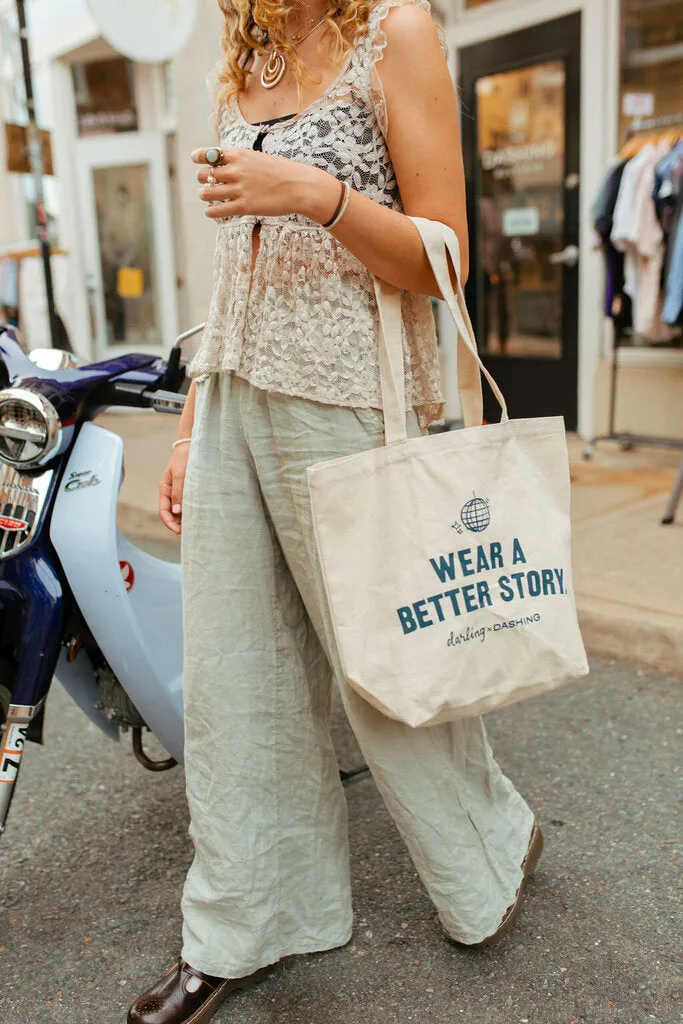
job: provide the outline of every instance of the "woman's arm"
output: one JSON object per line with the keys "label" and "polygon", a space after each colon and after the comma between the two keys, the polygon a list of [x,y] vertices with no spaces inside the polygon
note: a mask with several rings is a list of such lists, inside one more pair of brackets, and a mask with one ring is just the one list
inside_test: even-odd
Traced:
{"label": "woman's arm", "polygon": [[[182,506],[185,478],[189,453],[189,442],[172,449],[169,460],[159,485],[159,516],[166,527],[176,535],[180,535],[182,530]],[[185,405],[178,424],[177,439],[190,439],[193,430],[196,398],[196,386],[194,380],[190,387]]]}
{"label": "woman's arm", "polygon": [[[383,24],[388,38],[384,58],[377,66],[385,94],[388,117],[388,144],[406,215],[442,221],[452,227],[460,241],[462,284],[468,277],[468,248],[465,185],[456,95],[433,20],[426,10],[410,5],[392,9]],[[347,212],[332,233],[379,278],[403,289],[440,296],[417,229],[405,217],[354,191]],[[319,181],[316,190],[312,190],[304,214],[321,223],[329,217],[340,187],[335,183]]]}
{"label": "woman's arm", "polygon": [[178,424],[177,439],[187,438],[191,437],[194,421],[196,398],[196,383],[192,379],[188,392],[186,401]]}

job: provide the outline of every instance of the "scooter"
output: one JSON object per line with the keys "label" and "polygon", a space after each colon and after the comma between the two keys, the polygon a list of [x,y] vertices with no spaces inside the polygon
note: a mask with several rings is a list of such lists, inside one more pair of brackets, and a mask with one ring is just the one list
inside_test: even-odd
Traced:
{"label": "scooter", "polygon": [[[133,748],[138,761],[150,771],[164,771],[183,761],[181,568],[137,549],[116,527],[117,496],[123,477],[123,441],[93,421],[100,411],[113,406],[180,414],[185,402],[181,345],[204,328],[203,323],[178,337],[167,362],[151,355],[131,355],[86,365],[70,353],[49,349],[26,352],[14,330],[0,328],[0,733],[0,833],[4,829],[27,741],[42,743],[46,699],[55,676],[87,716],[111,739],[118,740],[122,731],[132,730]],[[153,762],[144,751],[143,732],[151,729],[170,756]]]}

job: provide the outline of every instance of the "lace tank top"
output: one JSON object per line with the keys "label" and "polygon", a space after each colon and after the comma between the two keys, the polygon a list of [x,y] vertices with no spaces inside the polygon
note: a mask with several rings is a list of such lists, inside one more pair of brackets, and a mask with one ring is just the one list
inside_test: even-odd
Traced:
{"label": "lace tank top", "polygon": [[[328,404],[365,408],[381,408],[378,356],[379,319],[371,272],[323,227],[297,214],[284,216],[227,218],[218,228],[212,302],[203,339],[188,372],[198,380],[213,372],[234,372],[257,387]],[[386,106],[376,66],[387,43],[381,23],[393,6],[412,1],[429,10],[428,0],[381,0],[371,11],[367,30],[350,51],[337,78],[320,98],[291,120],[272,125],[261,141],[263,151],[318,166],[380,203],[401,212],[401,200],[386,143]],[[433,310],[429,296],[405,291],[402,298],[407,400],[425,426],[441,417],[443,403]],[[246,122],[235,99],[221,114],[221,146],[252,148],[262,128]],[[252,276],[252,233],[260,222],[260,243]]]}

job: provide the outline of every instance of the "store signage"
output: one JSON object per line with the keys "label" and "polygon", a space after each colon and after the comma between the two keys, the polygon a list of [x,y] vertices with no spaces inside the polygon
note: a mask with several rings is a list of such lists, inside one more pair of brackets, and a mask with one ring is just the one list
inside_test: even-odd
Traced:
{"label": "store signage", "polygon": [[509,208],[503,212],[503,233],[506,237],[538,235],[540,229],[540,210],[536,207]]}
{"label": "store signage", "polygon": [[[29,154],[28,131],[26,126],[6,122],[5,127],[7,158],[7,170],[12,173],[31,173]],[[54,175],[50,132],[42,131],[41,133],[44,174],[49,175]]]}
{"label": "store signage", "polygon": [[540,142],[503,146],[498,149],[483,150],[480,154],[482,169],[492,174],[495,179],[513,178],[517,179],[550,176],[553,180],[557,177],[558,169],[555,164],[562,155],[557,141],[551,138]]}
{"label": "store signage", "polygon": [[551,159],[557,155],[559,150],[556,142],[551,139],[544,142],[505,146],[499,149],[482,151],[481,156],[482,164],[485,170],[494,170],[499,167],[511,167],[523,165],[541,160]]}
{"label": "store signage", "polygon": [[655,110],[655,98],[654,94],[645,92],[636,93],[632,92],[628,92],[623,95],[622,102],[622,112],[625,117],[649,117],[653,115]]}
{"label": "store signage", "polygon": [[120,56],[113,59],[93,61],[76,67],[75,74],[79,135],[130,131],[135,131],[139,128],[132,84],[132,68],[130,62]]}
{"label": "store signage", "polygon": [[102,111],[79,113],[78,117],[79,135],[110,133],[120,131],[135,131],[137,127],[137,116],[135,111],[130,109],[119,111]]}
{"label": "store signage", "polygon": [[135,61],[155,63],[169,60],[177,55],[188,42],[195,26],[197,15],[197,0],[87,0],[90,9],[105,39],[121,54]]}

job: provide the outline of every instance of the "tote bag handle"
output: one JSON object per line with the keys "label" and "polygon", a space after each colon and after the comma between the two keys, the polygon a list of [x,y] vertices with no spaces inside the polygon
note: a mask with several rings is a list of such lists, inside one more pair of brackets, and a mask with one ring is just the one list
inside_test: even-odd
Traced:
{"label": "tote bag handle", "polygon": [[[509,419],[506,404],[500,389],[480,358],[460,281],[460,246],[454,230],[439,222],[415,217],[411,219],[418,229],[440,290],[455,323],[458,339],[457,356],[459,391],[465,427],[482,425],[483,405],[481,374],[485,376],[500,406],[503,422]],[[401,291],[375,277],[374,283],[380,319],[379,358],[380,378],[385,424],[385,443],[389,445],[407,439],[405,377],[402,337]],[[457,295],[452,286],[447,257],[447,252],[450,256],[457,276]]]}

